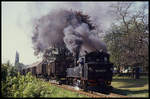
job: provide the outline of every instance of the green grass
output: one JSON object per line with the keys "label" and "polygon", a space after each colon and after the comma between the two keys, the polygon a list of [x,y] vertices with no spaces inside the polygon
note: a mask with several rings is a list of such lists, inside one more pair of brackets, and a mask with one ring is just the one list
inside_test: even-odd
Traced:
{"label": "green grass", "polygon": [[140,77],[140,79],[135,79],[128,77],[115,77],[117,76],[113,77],[112,85],[114,88],[113,92],[116,93],[123,95],[129,96],[132,97],[149,97],[149,91],[148,93],[149,89],[149,85],[148,81],[149,83],[148,77]]}
{"label": "green grass", "polygon": [[51,97],[54,98],[58,97],[56,98],[61,97],[69,97],[67,98],[72,97],[79,98],[84,97],[88,97],[86,96],[75,92],[71,92],[71,91],[60,88],[59,88],[55,86],[52,85],[48,87],[51,87],[52,90]]}

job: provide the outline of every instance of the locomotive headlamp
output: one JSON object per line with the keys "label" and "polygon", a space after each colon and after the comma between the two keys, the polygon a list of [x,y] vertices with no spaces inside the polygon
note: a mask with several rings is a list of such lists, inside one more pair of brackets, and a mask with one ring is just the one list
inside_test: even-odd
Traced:
{"label": "locomotive headlamp", "polygon": [[111,85],[111,81],[107,81],[107,84],[110,85]]}

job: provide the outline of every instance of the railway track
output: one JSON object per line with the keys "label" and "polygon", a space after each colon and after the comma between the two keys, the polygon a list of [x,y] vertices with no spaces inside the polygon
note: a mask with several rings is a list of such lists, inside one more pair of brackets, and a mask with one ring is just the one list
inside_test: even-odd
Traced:
{"label": "railway track", "polygon": [[50,82],[50,84],[51,84],[58,87],[69,90],[73,92],[74,92],[85,95],[92,98],[109,98],[113,97],[120,98],[124,98],[128,96],[118,95],[120,94],[111,93],[107,95],[107,94],[100,93],[98,92],[90,91],[86,92],[82,90],[84,89],[76,90],[75,91],[74,87],[67,85],[63,85],[65,84],[59,85],[58,83],[54,83]]}

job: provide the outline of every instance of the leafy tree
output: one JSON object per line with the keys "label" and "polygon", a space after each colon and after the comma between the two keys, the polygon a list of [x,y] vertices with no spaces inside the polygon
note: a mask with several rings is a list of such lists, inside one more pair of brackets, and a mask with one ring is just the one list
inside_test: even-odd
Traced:
{"label": "leafy tree", "polygon": [[145,6],[145,4],[138,10],[134,12],[130,9],[134,7],[134,3],[118,3],[117,5],[113,5],[114,10],[113,10],[116,15],[117,15],[117,19],[112,26],[112,28],[105,36],[105,41],[107,42],[108,48],[111,54],[111,59],[118,67],[123,66],[135,66],[135,65],[148,67],[148,49],[149,45],[148,40],[149,33],[148,29],[147,16],[146,11],[148,10]]}

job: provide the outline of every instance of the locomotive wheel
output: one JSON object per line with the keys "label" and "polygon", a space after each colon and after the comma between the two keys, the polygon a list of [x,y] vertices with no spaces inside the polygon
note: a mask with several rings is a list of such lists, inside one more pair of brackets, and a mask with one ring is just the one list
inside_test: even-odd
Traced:
{"label": "locomotive wheel", "polygon": [[70,85],[74,86],[73,85],[73,78],[71,78],[70,81]]}
{"label": "locomotive wheel", "polygon": [[77,86],[77,79],[73,79],[73,86]]}
{"label": "locomotive wheel", "polygon": [[108,90],[113,90],[113,87],[111,86],[107,86]]}
{"label": "locomotive wheel", "polygon": [[61,80],[55,80],[59,82],[58,83],[60,86],[62,84]]}

